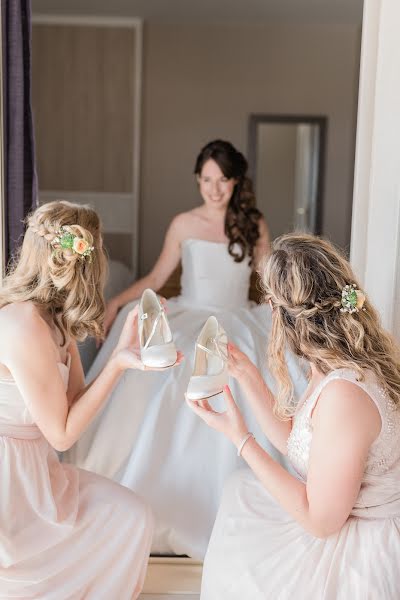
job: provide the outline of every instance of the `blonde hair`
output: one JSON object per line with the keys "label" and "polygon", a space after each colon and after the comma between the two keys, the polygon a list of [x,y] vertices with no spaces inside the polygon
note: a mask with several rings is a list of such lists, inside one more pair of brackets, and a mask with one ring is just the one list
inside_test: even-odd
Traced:
{"label": "blonde hair", "polygon": [[[105,307],[103,293],[107,270],[107,262],[102,246],[101,225],[97,213],[88,206],[76,204],[65,201],[56,201],[42,205],[26,219],[27,228],[22,245],[6,278],[0,291],[0,308],[10,303],[30,301],[47,312],[63,335],[64,343],[66,338],[82,340],[88,335],[102,336]],[[70,251],[52,247],[52,243],[61,227],[67,227],[69,232],[83,239],[95,248],[90,256],[84,257]]]}
{"label": "blonde hair", "polygon": [[347,368],[354,370],[362,381],[367,370],[372,372],[379,383],[396,405],[400,404],[400,358],[399,347],[381,325],[378,314],[367,298],[364,305],[365,310],[351,314],[341,311],[342,290],[347,283],[359,285],[345,256],[329,242],[311,235],[294,233],[281,236],[274,241],[272,253],[262,267],[261,277],[266,300],[271,300],[273,308],[273,319],[271,337],[268,350],[269,364],[279,386],[275,409],[276,414],[284,418],[293,415],[295,408],[293,384],[290,378],[285,358],[285,352],[288,348],[296,355],[304,358],[315,365],[321,373],[326,374],[334,369]]}

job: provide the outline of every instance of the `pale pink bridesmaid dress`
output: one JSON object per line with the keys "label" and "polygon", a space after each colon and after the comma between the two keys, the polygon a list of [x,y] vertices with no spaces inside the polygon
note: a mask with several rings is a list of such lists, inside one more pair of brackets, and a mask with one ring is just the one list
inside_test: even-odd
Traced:
{"label": "pale pink bridesmaid dress", "polygon": [[382,421],[381,433],[371,446],[358,498],[349,518],[339,532],[324,539],[316,538],[304,530],[270,495],[249,469],[243,469],[232,476],[226,485],[204,564],[201,600],[350,600],[400,600],[400,410],[369,375],[364,382],[359,382],[354,372],[342,369],[331,372],[298,410],[288,442],[288,456],[300,479],[306,480],[313,433],[311,419],[311,413],[324,386],[334,379],[345,379],[363,388],[378,407]]}
{"label": "pale pink bridesmaid dress", "polygon": [[[107,479],[67,464],[61,464],[56,453],[35,425],[14,381],[0,379],[0,449],[1,471],[0,532],[0,599],[81,600],[129,600],[137,598],[143,585],[152,538],[153,520],[149,507],[131,491]],[[69,366],[59,364],[60,372],[67,388]]]}

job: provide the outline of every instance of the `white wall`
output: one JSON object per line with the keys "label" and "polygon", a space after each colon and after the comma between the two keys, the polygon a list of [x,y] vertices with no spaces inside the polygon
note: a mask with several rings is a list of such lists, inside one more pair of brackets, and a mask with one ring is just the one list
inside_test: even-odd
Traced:
{"label": "white wall", "polygon": [[365,0],[364,14],[356,161],[352,231],[351,260],[356,271],[373,302],[381,312],[384,325],[400,339],[400,257],[400,154],[399,150],[400,128],[400,45],[399,41],[400,21],[400,3],[396,0]]}

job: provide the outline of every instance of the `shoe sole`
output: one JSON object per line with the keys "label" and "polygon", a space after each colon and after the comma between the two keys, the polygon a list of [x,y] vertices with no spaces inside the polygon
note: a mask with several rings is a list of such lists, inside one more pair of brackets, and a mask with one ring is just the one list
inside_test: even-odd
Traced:
{"label": "shoe sole", "polygon": [[143,365],[150,368],[167,369],[175,365],[177,361],[177,359],[176,358],[174,362],[165,364],[166,363],[156,363],[146,362],[142,360]]}
{"label": "shoe sole", "polygon": [[217,392],[207,396],[203,396],[194,398],[189,396],[190,395],[186,395],[188,399],[192,401],[197,401],[212,398],[216,396],[221,394],[223,391],[223,389],[221,389],[221,390]]}

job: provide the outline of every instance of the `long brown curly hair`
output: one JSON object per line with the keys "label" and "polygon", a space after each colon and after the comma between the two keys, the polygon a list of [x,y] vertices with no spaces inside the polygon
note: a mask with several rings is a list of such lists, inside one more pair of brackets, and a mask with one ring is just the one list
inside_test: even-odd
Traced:
{"label": "long brown curly hair", "polygon": [[378,313],[367,298],[364,305],[365,310],[352,313],[341,311],[343,288],[350,283],[359,286],[349,263],[343,254],[328,241],[311,235],[294,233],[281,236],[274,241],[272,253],[263,265],[261,275],[266,300],[271,300],[273,308],[272,331],[268,350],[270,366],[279,386],[275,407],[276,413],[282,417],[292,416],[295,409],[292,384],[285,359],[286,349],[314,364],[324,375],[335,369],[346,368],[354,370],[362,381],[367,371],[372,372],[381,386],[396,405],[400,405],[400,349],[396,342],[382,327]]}
{"label": "long brown curly hair", "polygon": [[259,230],[259,220],[263,214],[256,208],[256,201],[251,179],[247,176],[248,164],[244,156],[229,142],[221,140],[213,140],[203,147],[197,158],[194,171],[195,175],[200,175],[204,164],[211,159],[216,162],[226,178],[237,180],[233,193],[228,205],[225,218],[225,233],[229,240],[228,247],[229,254],[233,257],[236,262],[241,262],[248,256],[252,264],[255,246],[260,235]]}
{"label": "long brown curly hair", "polygon": [[[49,314],[55,325],[62,333],[64,344],[67,338],[82,340],[88,335],[102,337],[105,306],[103,292],[107,271],[107,262],[102,245],[101,227],[98,215],[91,207],[63,201],[56,201],[42,205],[26,219],[27,228],[22,245],[0,290],[0,308],[10,303],[30,301]],[[90,256],[84,257],[61,248],[54,248],[52,242],[62,227],[67,227],[69,232],[85,240],[94,249]]]}

